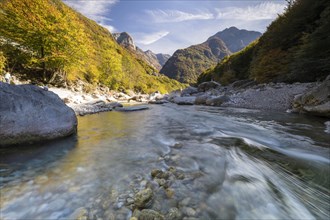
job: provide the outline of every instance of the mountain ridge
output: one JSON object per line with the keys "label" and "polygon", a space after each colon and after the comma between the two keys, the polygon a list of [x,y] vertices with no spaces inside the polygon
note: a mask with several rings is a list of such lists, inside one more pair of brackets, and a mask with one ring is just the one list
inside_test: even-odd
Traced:
{"label": "mountain ridge", "polygon": [[[244,48],[247,44],[261,35],[261,33],[254,31],[240,30],[234,27],[231,27],[219,32],[218,32],[210,37],[204,42],[200,44],[193,45],[184,49],[177,50],[164,65],[160,72],[161,73],[173,79],[186,83],[195,83],[197,80],[199,75],[207,69],[217,64],[221,60],[225,57],[231,55],[232,53]],[[227,44],[231,46],[232,51],[228,48]],[[226,41],[225,41],[220,37],[224,37]]]}
{"label": "mountain ridge", "polygon": [[224,60],[213,68],[205,71],[198,79],[198,83],[211,80],[217,81],[223,84],[228,84],[238,80],[251,79],[260,83],[277,82],[285,82],[289,83],[298,82],[311,82],[325,79],[330,74],[330,37],[328,33],[330,32],[330,1],[326,0],[320,0],[316,2],[312,0],[296,0],[275,20],[269,25],[266,32],[256,41],[252,43],[245,49],[236,53]]}
{"label": "mountain ridge", "polygon": [[123,32],[119,33],[114,33],[112,34],[115,39],[117,42],[119,44],[125,48],[136,54],[137,56],[145,61],[159,71],[168,59],[171,56],[167,54],[156,54],[150,50],[143,51],[142,49],[136,46],[134,42],[133,37],[126,32]]}

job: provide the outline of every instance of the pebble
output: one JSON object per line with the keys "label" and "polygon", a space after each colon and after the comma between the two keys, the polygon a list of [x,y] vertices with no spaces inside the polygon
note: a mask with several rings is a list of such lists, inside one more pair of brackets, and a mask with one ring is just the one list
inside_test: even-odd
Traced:
{"label": "pebble", "polygon": [[196,214],[196,212],[193,208],[189,207],[184,207],[182,210],[184,214],[185,214],[190,217],[194,217]]}
{"label": "pebble", "polygon": [[146,189],[139,191],[135,196],[134,200],[134,204],[139,208],[144,208],[150,206],[152,201],[151,201],[153,196],[153,192],[150,188],[146,188]]}
{"label": "pebble", "polygon": [[166,217],[167,220],[177,220],[182,219],[182,215],[180,211],[176,208],[171,208],[167,214]]}

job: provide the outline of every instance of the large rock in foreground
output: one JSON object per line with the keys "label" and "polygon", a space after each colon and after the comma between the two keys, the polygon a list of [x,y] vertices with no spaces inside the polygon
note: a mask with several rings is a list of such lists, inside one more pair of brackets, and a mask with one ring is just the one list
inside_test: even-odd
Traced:
{"label": "large rock in foreground", "polygon": [[303,94],[296,97],[295,98],[293,104],[293,109],[296,111],[313,115],[326,117],[330,118],[330,74],[320,85],[310,90]]}
{"label": "large rock in foreground", "polygon": [[50,140],[71,135],[76,132],[77,124],[77,119],[73,110],[65,105],[63,101],[58,96],[52,92],[46,91],[36,86],[30,85],[24,85],[16,86],[3,83],[0,82],[0,146],[17,144],[30,143]]}

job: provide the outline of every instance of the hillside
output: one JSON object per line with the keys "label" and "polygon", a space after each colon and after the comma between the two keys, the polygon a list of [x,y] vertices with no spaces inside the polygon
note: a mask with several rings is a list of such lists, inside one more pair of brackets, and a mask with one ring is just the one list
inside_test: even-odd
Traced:
{"label": "hillside", "polygon": [[188,48],[180,50],[177,50],[160,71],[163,74],[171,78],[187,83],[195,83],[199,75],[207,69],[217,64],[220,60],[236,51],[240,50],[250,43],[252,41],[259,37],[262,34],[254,31],[240,30],[234,27],[231,27],[219,32],[212,36],[205,42],[201,44],[191,46]]}
{"label": "hillside", "polygon": [[44,83],[53,83],[55,78],[63,78],[67,81],[73,81],[80,79],[88,82],[92,85],[99,83],[104,84],[114,90],[123,90],[130,89],[143,92],[151,92],[158,90],[163,92],[172,90],[180,87],[179,83],[166,77],[157,77],[152,74],[156,71],[145,62],[130,54],[129,51],[117,44],[108,30],[100,26],[95,22],[85,17],[64,4],[59,0],[5,0],[0,3],[1,7],[0,20],[1,25],[0,32],[0,69],[6,61],[6,68],[16,73],[25,74],[32,78],[43,79]]}
{"label": "hillside", "polygon": [[198,82],[208,81],[212,79],[222,83],[227,84],[239,79],[253,79],[259,82],[309,82],[324,79],[330,72],[330,22],[330,1],[324,0],[315,1],[311,0],[297,0],[290,6],[289,6],[284,14],[279,16],[268,28],[259,41],[252,44],[245,50],[234,54],[217,65],[214,69],[210,69],[206,71],[199,77]]}
{"label": "hillside", "polygon": [[156,54],[149,50],[145,51],[144,51],[135,45],[133,38],[127,33],[125,32],[121,32],[123,33],[114,33],[112,34],[118,43],[127,49],[138,57],[138,58],[143,60],[151,66],[158,70],[159,71],[171,55],[163,54]]}

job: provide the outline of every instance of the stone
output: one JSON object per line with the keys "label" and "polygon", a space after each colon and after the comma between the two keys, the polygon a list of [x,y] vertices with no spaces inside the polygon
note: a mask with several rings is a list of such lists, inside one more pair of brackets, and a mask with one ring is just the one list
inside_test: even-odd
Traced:
{"label": "stone", "polygon": [[189,96],[198,92],[198,89],[194,87],[190,86],[186,88],[181,91],[181,96]]}
{"label": "stone", "polygon": [[173,198],[174,194],[175,194],[174,190],[170,188],[166,188],[165,191],[165,193],[168,199],[169,197],[169,199]]}
{"label": "stone", "polygon": [[178,208],[170,208],[169,212],[166,215],[166,219],[169,220],[178,220],[182,219],[182,213],[180,212]]}
{"label": "stone", "polygon": [[134,202],[135,206],[139,208],[146,208],[150,206],[152,202],[153,195],[153,191],[149,188],[147,188],[145,189],[140,191],[135,195]]}
{"label": "stone", "polygon": [[321,84],[309,90],[303,94],[299,95],[294,98],[293,105],[293,110],[296,112],[305,113],[313,115],[326,117],[330,118],[330,74]]}
{"label": "stone", "polygon": [[208,82],[204,82],[198,85],[198,92],[205,92],[211,89],[214,89],[222,87],[220,86],[222,85],[214,81],[210,81]]}
{"label": "stone", "polygon": [[33,85],[20,85],[16,86],[0,82],[0,136],[0,146],[19,144],[24,144],[51,140],[68,136],[76,133],[77,127],[77,119],[74,111],[70,108],[54,93]]}
{"label": "stone", "polygon": [[205,104],[207,105],[214,106],[221,106],[224,102],[228,102],[230,100],[228,96],[223,95],[223,96],[214,97],[206,100]]}
{"label": "stone", "polygon": [[140,211],[137,211],[139,212],[134,211],[133,216],[134,217],[138,218],[140,220],[163,220],[165,219],[163,215],[156,211],[151,209],[144,209]]}
{"label": "stone", "polygon": [[330,133],[330,121],[328,121],[324,123],[325,125],[325,131],[326,133]]}
{"label": "stone", "polygon": [[163,171],[158,169],[155,169],[151,171],[151,174],[152,178],[159,177],[160,179],[161,175],[162,177]]}
{"label": "stone", "polygon": [[150,108],[147,106],[134,106],[130,107],[127,107],[115,108],[116,111],[127,112],[140,111],[144,110],[148,110]]}
{"label": "stone", "polygon": [[205,105],[208,98],[209,100],[210,96],[208,95],[202,94],[204,95],[200,95],[196,97],[195,102],[194,104],[197,105]]}
{"label": "stone", "polygon": [[243,80],[235,81],[235,82],[231,84],[231,87],[235,89],[245,89],[256,85],[256,82],[254,80],[246,79],[247,80]]}
{"label": "stone", "polygon": [[196,97],[174,97],[173,100],[173,102],[179,105],[193,105],[195,102]]}
{"label": "stone", "polygon": [[164,100],[152,100],[147,103],[149,104],[164,104],[169,102],[165,100]]}
{"label": "stone", "polygon": [[193,208],[189,207],[185,207],[182,209],[184,214],[190,217],[194,217],[196,214],[196,212]]}

